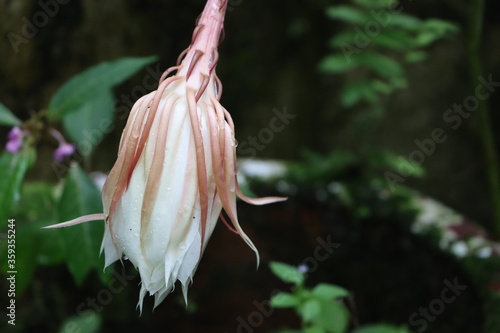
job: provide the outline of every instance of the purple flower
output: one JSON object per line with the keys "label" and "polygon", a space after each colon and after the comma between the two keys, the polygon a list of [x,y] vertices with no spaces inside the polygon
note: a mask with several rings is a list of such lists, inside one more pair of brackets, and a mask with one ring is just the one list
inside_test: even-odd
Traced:
{"label": "purple flower", "polygon": [[74,144],[67,143],[63,136],[60,132],[53,128],[50,131],[51,135],[57,140],[59,144],[58,148],[54,151],[53,158],[56,162],[61,162],[65,160],[65,158],[71,155],[75,152],[76,148]]}
{"label": "purple flower", "polygon": [[307,273],[309,270],[309,268],[307,264],[302,263],[297,266],[298,271],[302,273]]}
{"label": "purple flower", "polygon": [[54,152],[53,159],[57,162],[61,162],[67,157],[71,155],[75,152],[75,147],[74,145],[69,143],[64,142],[60,144],[60,145]]}
{"label": "purple flower", "polygon": [[17,126],[12,128],[8,135],[8,141],[6,145],[6,150],[10,152],[11,153],[16,153],[21,149],[24,135],[23,131],[18,127]]}

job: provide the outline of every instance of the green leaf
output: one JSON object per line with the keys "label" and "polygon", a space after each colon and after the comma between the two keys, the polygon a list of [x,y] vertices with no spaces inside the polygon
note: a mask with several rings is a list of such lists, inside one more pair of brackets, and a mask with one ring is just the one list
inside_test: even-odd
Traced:
{"label": "green leaf", "polygon": [[345,289],[341,287],[334,285],[324,283],[320,283],[322,284],[318,284],[312,291],[312,294],[316,296],[325,300],[331,300],[339,298],[347,297],[350,293]]}
{"label": "green leaf", "polygon": [[[54,223],[55,208],[56,202],[54,193],[55,187],[53,184],[40,182],[30,183],[24,182],[22,189],[22,195],[19,202],[14,206],[9,218],[15,218],[16,246],[16,265],[19,269],[16,278],[16,294],[22,295],[27,286],[32,282],[32,277],[38,264],[43,263],[47,263],[54,264],[62,261],[64,254],[61,237],[48,237],[45,231],[41,229],[44,226]],[[1,270],[4,272],[8,271],[6,261],[2,261]],[[0,242],[1,251],[7,251],[6,242]]]}
{"label": "green leaf", "polygon": [[400,172],[400,170],[404,170],[410,175],[414,177],[422,177],[425,173],[425,169],[419,165],[412,162],[400,155],[396,155],[388,150],[386,149],[374,147],[370,147],[363,150],[363,154],[367,157],[367,162],[370,168],[375,170]]}
{"label": "green leaf", "polygon": [[32,278],[36,268],[37,264],[36,260],[33,260],[37,255],[39,248],[40,241],[39,232],[41,230],[31,223],[27,223],[16,216],[15,228],[16,232],[16,268],[17,272],[16,279],[16,294],[21,295],[32,282]]}
{"label": "green leaf", "polygon": [[[33,239],[30,239],[30,243],[35,245],[33,254],[29,256],[29,263],[23,264],[23,267],[36,264],[54,264],[62,262],[64,258],[64,249],[62,239],[59,232],[61,230],[54,229],[51,233],[50,237],[47,237],[47,231],[40,228],[57,222],[57,206],[56,187],[54,184],[46,182],[25,182],[22,189],[23,194],[18,204],[14,207],[13,214],[18,220],[23,221],[22,226],[34,231]],[[24,231],[23,235],[29,231]],[[26,245],[23,249],[28,249]]]}
{"label": "green leaf", "polygon": [[20,124],[21,122],[10,110],[1,103],[0,104],[0,125],[15,126]]}
{"label": "green leaf", "polygon": [[415,38],[413,43],[418,47],[422,48],[430,45],[441,38],[441,36],[431,31],[421,31]]}
{"label": "green leaf", "polygon": [[[102,260],[99,256],[100,245],[103,234],[103,223],[98,221],[94,221],[60,229],[63,236],[68,267],[78,285],[81,284],[89,272],[94,268],[101,272],[103,267]],[[58,220],[62,222],[76,218],[84,215],[103,212],[100,192],[86,174],[85,174],[76,163],[71,166],[68,176],[65,181],[61,196],[58,205]],[[106,279],[104,275],[101,275],[102,280]],[[52,230],[47,230],[48,234]]]}
{"label": "green leaf", "polygon": [[434,31],[437,35],[443,36],[447,34],[454,34],[459,32],[460,30],[459,26],[456,24],[451,22],[438,19],[434,19],[433,18],[426,20],[423,24],[423,28],[426,29]]}
{"label": "green leaf", "polygon": [[365,101],[369,103],[376,103],[378,100],[378,95],[372,83],[368,81],[360,80],[361,81],[356,81],[346,84],[342,90],[341,99],[342,106],[347,107],[351,107],[362,101]]}
{"label": "green leaf", "polygon": [[297,285],[303,284],[305,277],[304,273],[300,272],[296,267],[283,263],[279,262],[271,262],[270,267],[271,271],[282,280],[286,282],[293,283]]}
{"label": "green leaf", "polygon": [[4,151],[0,157],[0,220],[3,225],[9,217],[13,204],[19,199],[22,182],[28,169],[32,166],[35,158],[35,151],[30,148],[25,148],[15,154],[12,154],[8,152]]}
{"label": "green leaf", "polygon": [[354,68],[358,65],[356,61],[352,61],[356,58],[352,56],[347,57],[342,54],[333,54],[326,57],[320,62],[319,66],[319,70],[321,71],[333,73],[343,73],[348,71]]}
{"label": "green leaf", "polygon": [[337,48],[344,44],[352,44],[354,41],[354,39],[358,33],[354,31],[342,31],[344,32],[340,32],[334,36],[334,37],[329,40],[329,46],[333,48]]}
{"label": "green leaf", "polygon": [[373,37],[372,41],[374,45],[379,46],[388,50],[405,51],[411,46],[413,41],[413,37],[408,35],[405,31],[399,30],[386,29],[381,31],[381,33]]}
{"label": "green leaf", "polygon": [[114,127],[114,105],[113,96],[110,91],[105,91],[96,95],[93,99],[82,105],[72,113],[66,115],[63,119],[63,124],[67,134],[76,145],[83,156],[89,156],[93,150]]}
{"label": "green leaf", "polygon": [[333,6],[326,9],[326,14],[329,18],[336,19],[349,23],[356,24],[364,24],[372,18],[366,13],[353,7],[347,6]]}
{"label": "green leaf", "polygon": [[397,62],[389,57],[379,53],[371,52],[364,52],[360,57],[360,63],[370,68],[381,76],[388,77],[400,76],[404,75],[404,71],[402,66]]}
{"label": "green leaf", "polygon": [[362,95],[359,89],[359,83],[357,82],[350,82],[352,83],[348,83],[343,87],[341,95],[341,103],[343,107],[349,108],[355,105],[362,100]]}
{"label": "green leaf", "polygon": [[93,311],[86,311],[78,315],[71,317],[63,322],[60,329],[60,333],[76,332],[81,333],[96,333],[100,330],[102,319],[100,315]]}
{"label": "green leaf", "polygon": [[393,8],[391,7],[398,3],[397,0],[354,0],[354,2],[365,7],[369,9],[384,9]]}
{"label": "green leaf", "polygon": [[70,79],[58,90],[49,103],[47,114],[51,119],[61,119],[65,116],[80,109],[86,104],[94,99],[98,95],[107,92],[111,93],[110,89],[114,86],[122,82],[146,65],[157,60],[157,57],[143,57],[139,58],[124,58],[109,62],[105,62],[86,70]]}
{"label": "green leaf", "polygon": [[398,327],[390,325],[384,324],[378,324],[376,325],[372,325],[364,326],[353,331],[352,333],[409,333],[408,329],[404,327]]}
{"label": "green leaf", "polygon": [[344,306],[336,302],[328,301],[322,301],[320,314],[313,321],[314,325],[321,327],[330,333],[343,333],[346,331],[348,323],[348,313]]}
{"label": "green leaf", "polygon": [[308,299],[301,307],[300,310],[301,317],[302,317],[304,321],[309,322],[311,321],[319,315],[320,315],[321,311],[321,302],[317,299]]}
{"label": "green leaf", "polygon": [[281,308],[294,307],[298,305],[299,303],[299,299],[294,295],[289,293],[281,292],[271,298],[270,303],[272,307],[277,308]]}
{"label": "green leaf", "polygon": [[395,28],[403,29],[409,31],[415,31],[421,28],[423,22],[419,19],[411,15],[403,14],[404,13],[399,13],[399,14],[391,16],[391,20],[388,27]]}
{"label": "green leaf", "polygon": [[315,327],[309,327],[304,329],[303,333],[322,333],[326,332],[321,328],[317,327],[313,326]]}
{"label": "green leaf", "polygon": [[413,52],[408,52],[405,56],[405,60],[409,63],[414,63],[422,61],[426,59],[427,57],[427,53],[423,51],[411,51]]}

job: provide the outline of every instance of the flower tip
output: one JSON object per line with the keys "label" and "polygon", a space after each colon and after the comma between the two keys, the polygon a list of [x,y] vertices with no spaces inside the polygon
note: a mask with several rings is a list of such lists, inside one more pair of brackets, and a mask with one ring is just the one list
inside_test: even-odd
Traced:
{"label": "flower tip", "polygon": [[82,216],[72,220],[47,226],[41,228],[44,229],[49,229],[67,227],[76,225],[87,222],[94,221],[105,220],[105,216],[103,213],[93,214]]}
{"label": "flower tip", "polygon": [[54,151],[53,159],[57,162],[62,162],[66,158],[74,153],[76,149],[75,145],[69,143],[63,142],[65,143],[61,143],[59,147]]}

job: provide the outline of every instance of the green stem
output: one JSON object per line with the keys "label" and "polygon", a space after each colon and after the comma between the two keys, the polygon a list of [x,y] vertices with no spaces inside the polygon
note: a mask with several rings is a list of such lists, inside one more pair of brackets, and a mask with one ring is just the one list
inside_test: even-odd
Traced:
{"label": "green stem", "polygon": [[[494,136],[491,124],[489,105],[486,100],[479,99],[479,103],[477,111],[478,123],[485,158],[487,179],[489,183],[491,195],[491,203],[493,216],[492,227],[493,234],[496,238],[500,238],[500,168],[498,156],[495,149]],[[469,68],[471,77],[471,82],[474,87],[478,85],[477,80],[482,73],[481,63],[479,55],[480,53],[480,44],[483,24],[484,0],[473,0],[471,6],[469,27],[468,46],[467,48],[468,52]]]}

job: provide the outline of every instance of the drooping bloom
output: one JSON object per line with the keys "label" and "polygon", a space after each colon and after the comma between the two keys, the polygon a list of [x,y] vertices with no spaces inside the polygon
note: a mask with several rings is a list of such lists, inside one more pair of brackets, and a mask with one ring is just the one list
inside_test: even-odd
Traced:
{"label": "drooping bloom", "polygon": [[66,141],[63,136],[60,132],[54,129],[51,129],[50,134],[57,140],[59,145],[58,147],[54,152],[53,157],[54,161],[59,162],[61,162],[65,160],[65,158],[71,155],[75,152],[76,148],[75,145],[67,142]]}
{"label": "drooping bloom", "polygon": [[[131,261],[139,270],[142,282],[139,303],[142,310],[142,300],[147,292],[155,296],[155,306],[159,304],[173,288],[178,279],[181,283],[185,297],[202,254],[220,216],[226,225],[241,236],[258,257],[258,251],[239,225],[236,209],[236,196],[251,204],[264,204],[284,200],[284,198],[272,197],[255,199],[244,196],[238,185],[236,175],[236,141],[234,135],[234,126],[229,113],[219,103],[222,86],[215,73],[218,56],[217,48],[222,31],[227,0],[208,0],[203,12],[194,31],[191,45],[180,55],[178,65],[167,70],[162,77],[157,90],[139,99],[133,107],[121,139],[117,160],[106,181],[102,192],[104,213],[80,218],[55,226],[68,226],[94,219],[106,218],[106,227],[101,250],[105,252],[106,266],[123,256]],[[223,208],[231,223],[226,222],[221,212]]]}

